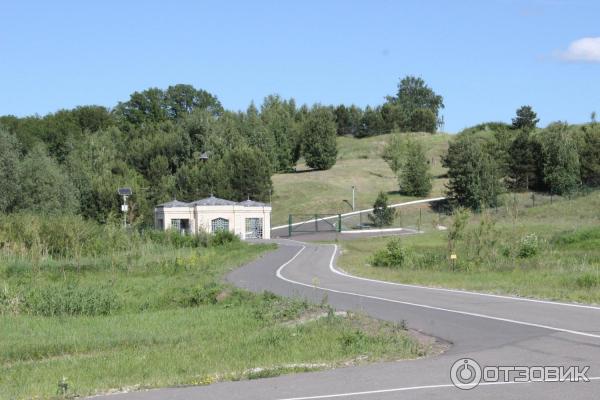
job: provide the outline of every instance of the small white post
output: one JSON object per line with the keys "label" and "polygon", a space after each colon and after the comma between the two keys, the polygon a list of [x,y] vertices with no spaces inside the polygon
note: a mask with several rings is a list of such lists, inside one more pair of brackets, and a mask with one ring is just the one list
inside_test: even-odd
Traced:
{"label": "small white post", "polygon": [[355,211],[355,187],[353,184],[352,189],[352,210]]}

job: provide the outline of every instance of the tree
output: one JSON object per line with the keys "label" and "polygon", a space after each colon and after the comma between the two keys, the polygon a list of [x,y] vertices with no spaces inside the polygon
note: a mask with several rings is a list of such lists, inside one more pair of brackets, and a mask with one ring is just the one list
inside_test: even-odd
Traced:
{"label": "tree", "polygon": [[339,106],[335,108],[334,114],[338,130],[337,131],[338,135],[343,136],[357,136],[360,128],[363,113],[361,109],[354,105],[347,107],[343,105],[339,105]]}
{"label": "tree", "polygon": [[532,107],[528,105],[525,105],[516,110],[516,117],[512,119],[512,127],[515,129],[531,130],[535,129],[539,120],[536,113],[533,111]]}
{"label": "tree", "polygon": [[294,156],[294,148],[298,140],[299,131],[298,124],[295,120],[296,107],[293,99],[288,101],[282,99],[276,95],[270,95],[265,98],[261,107],[261,111],[260,116],[268,133],[274,138],[274,149],[276,156],[275,171],[282,172],[286,172],[292,169],[297,160]]}
{"label": "tree", "polygon": [[422,144],[414,140],[409,140],[407,144],[406,160],[401,170],[400,177],[400,192],[407,195],[423,197],[430,193],[432,186],[432,177],[429,171],[429,165]]}
{"label": "tree", "polygon": [[388,207],[388,196],[384,192],[380,192],[373,206],[373,213],[368,215],[369,219],[370,219],[374,226],[379,227],[388,226],[392,224],[395,216],[395,209]]}
{"label": "tree", "polygon": [[590,127],[585,129],[583,133],[581,145],[579,150],[579,154],[581,169],[581,178],[583,183],[591,187],[596,187],[600,186],[600,126],[594,123]]}
{"label": "tree", "polygon": [[79,210],[78,195],[76,189],[67,176],[61,169],[57,162],[48,156],[44,148],[40,146],[35,146],[23,160],[21,171],[19,178],[21,189],[18,206],[19,209],[41,212],[60,212],[75,213]]}
{"label": "tree", "polygon": [[223,108],[217,97],[204,90],[195,88],[191,85],[185,84],[179,84],[168,87],[164,94],[164,100],[168,116],[173,119],[178,119],[190,114],[195,110],[199,109],[208,111],[212,115],[217,116],[223,112]]}
{"label": "tree", "polygon": [[411,76],[407,76],[402,79],[398,85],[397,96],[388,96],[388,102],[397,106],[397,110],[392,113],[394,121],[401,130],[414,132],[419,131],[435,132],[436,128],[441,125],[442,121],[440,114],[440,110],[444,108],[443,97],[437,94],[428,86],[422,78]]}
{"label": "tree", "polygon": [[16,203],[20,194],[20,182],[21,164],[19,156],[19,144],[17,138],[13,135],[9,133],[4,129],[0,128],[0,212],[4,213],[13,211],[17,205]]}
{"label": "tree", "polygon": [[576,190],[581,181],[580,176],[580,163],[575,142],[567,130],[567,125],[563,123],[555,123],[548,127],[542,142],[543,168],[544,180],[551,193],[560,195],[569,194]]}
{"label": "tree", "polygon": [[407,140],[398,134],[392,134],[389,140],[384,147],[382,157],[386,162],[394,173],[398,174],[402,167],[405,162],[406,155],[407,149]]}
{"label": "tree", "polygon": [[303,129],[302,152],[307,165],[313,169],[322,170],[330,169],[336,163],[337,151],[336,130],[337,130],[333,116],[330,110],[321,106],[314,106],[311,110],[304,122]]}
{"label": "tree", "polygon": [[529,131],[522,128],[510,146],[509,171],[510,187],[516,190],[529,190],[530,186],[536,182],[536,165],[534,151]]}
{"label": "tree", "polygon": [[229,180],[233,199],[240,201],[248,198],[261,201],[268,201],[272,186],[271,176],[272,172],[268,157],[261,150],[245,146],[234,149],[224,157],[224,165],[227,169],[229,173]]}
{"label": "tree", "polygon": [[452,203],[478,211],[486,207],[495,207],[498,203],[498,196],[502,190],[502,185],[497,165],[493,157],[484,151],[482,143],[466,135],[460,135],[457,139],[450,143],[447,153],[442,159],[443,166],[447,168],[449,180],[446,186],[447,190],[447,195]]}

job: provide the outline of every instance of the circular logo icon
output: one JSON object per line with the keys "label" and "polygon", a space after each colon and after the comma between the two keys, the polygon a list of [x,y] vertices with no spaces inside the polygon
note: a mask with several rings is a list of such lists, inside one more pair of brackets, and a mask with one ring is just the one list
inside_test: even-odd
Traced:
{"label": "circular logo icon", "polygon": [[450,375],[452,383],[458,388],[464,390],[469,390],[474,388],[480,383],[482,376],[482,370],[479,364],[475,360],[468,358],[464,358],[458,360],[452,365]]}

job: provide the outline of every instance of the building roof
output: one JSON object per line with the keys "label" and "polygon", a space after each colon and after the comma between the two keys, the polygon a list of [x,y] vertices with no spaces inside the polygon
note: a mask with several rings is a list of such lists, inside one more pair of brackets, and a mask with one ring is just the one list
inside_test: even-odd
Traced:
{"label": "building roof", "polygon": [[239,203],[236,203],[236,202],[219,198],[215,197],[211,195],[210,197],[198,200],[191,203],[191,205],[196,206],[196,205],[203,206],[215,206],[234,205]]}
{"label": "building roof", "polygon": [[190,204],[188,203],[182,202],[175,199],[171,201],[161,204],[160,203],[157,207],[169,208],[178,207],[189,207]]}
{"label": "building roof", "polygon": [[260,202],[254,201],[249,199],[239,203],[238,204],[243,206],[246,207],[263,207],[268,206],[267,204]]}

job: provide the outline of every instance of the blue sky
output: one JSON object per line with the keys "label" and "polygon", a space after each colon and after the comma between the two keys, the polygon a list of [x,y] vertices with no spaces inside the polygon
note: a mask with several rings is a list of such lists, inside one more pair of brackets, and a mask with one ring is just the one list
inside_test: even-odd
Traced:
{"label": "blue sky", "polygon": [[385,95],[394,93],[399,78],[409,74],[420,76],[445,99],[445,130],[454,132],[478,122],[494,120],[509,121],[521,104],[532,104],[543,124],[560,119],[575,123],[588,121],[591,111],[600,111],[600,2],[594,0],[398,1],[194,1],[73,1],[33,2],[20,0],[0,5],[0,114],[28,115],[45,113],[84,104],[114,105],[134,91],[185,82],[216,94],[227,109],[245,109],[252,100],[259,104],[264,96],[275,93],[307,103],[372,105],[381,103]]}

